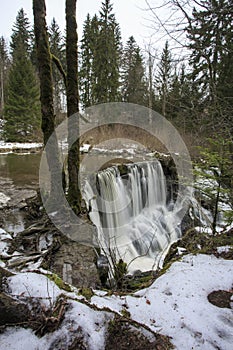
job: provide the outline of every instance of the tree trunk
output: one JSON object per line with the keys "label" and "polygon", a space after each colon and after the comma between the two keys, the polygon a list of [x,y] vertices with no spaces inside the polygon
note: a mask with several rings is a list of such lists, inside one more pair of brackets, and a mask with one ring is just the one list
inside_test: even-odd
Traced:
{"label": "tree trunk", "polygon": [[69,185],[68,192],[68,201],[73,210],[78,214],[81,210],[81,194],[79,186],[79,166],[80,162],[79,147],[79,128],[78,113],[75,119],[71,117],[79,111],[78,82],[78,67],[77,44],[78,39],[77,34],[76,11],[76,0],[66,0],[66,36],[67,34],[66,44],[67,77],[67,102],[68,124],[68,143],[69,147],[68,158]]}
{"label": "tree trunk", "polygon": [[149,49],[149,124],[152,124],[152,118],[153,100],[153,69],[154,59],[153,61],[152,56],[150,50],[150,46]]}
{"label": "tree trunk", "polygon": [[40,84],[40,94],[42,118],[42,127],[44,142],[44,146],[49,142],[49,147],[47,146],[46,155],[51,177],[51,186],[49,199],[51,203],[56,205],[56,200],[60,198],[59,188],[60,174],[61,175],[57,139],[55,132],[55,118],[53,104],[53,90],[52,79],[51,56],[49,46],[47,29],[46,24],[46,8],[44,0],[33,0],[33,4],[34,24],[36,47],[38,63]]}

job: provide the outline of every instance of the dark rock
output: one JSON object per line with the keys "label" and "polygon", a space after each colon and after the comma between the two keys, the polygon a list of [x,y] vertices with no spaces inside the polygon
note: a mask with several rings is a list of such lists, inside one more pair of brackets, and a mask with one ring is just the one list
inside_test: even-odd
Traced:
{"label": "dark rock", "polygon": [[0,326],[9,325],[7,324],[14,325],[15,325],[19,323],[24,323],[28,321],[30,316],[30,313],[26,304],[20,302],[15,300],[9,296],[4,293],[0,293]]}
{"label": "dark rock", "polygon": [[66,282],[76,287],[89,287],[96,288],[100,283],[97,268],[95,263],[96,259],[96,255],[94,249],[91,247],[83,245],[77,242],[71,240],[66,237],[62,237],[60,244],[55,251],[53,251],[51,255],[47,257],[47,265],[45,268],[49,269],[56,274]]}
{"label": "dark rock", "polygon": [[100,254],[97,260],[97,266],[100,279],[102,285],[105,286],[108,278],[109,268],[109,262],[106,256],[102,254]]}
{"label": "dark rock", "polygon": [[1,267],[0,268],[0,292],[2,292],[2,285],[5,277],[6,278],[12,276],[14,276],[12,275],[14,274],[9,271]]}
{"label": "dark rock", "polygon": [[231,297],[233,296],[233,292],[232,291],[218,290],[219,291],[214,291],[209,294],[208,297],[208,301],[214,305],[220,308],[230,308],[231,310]]}

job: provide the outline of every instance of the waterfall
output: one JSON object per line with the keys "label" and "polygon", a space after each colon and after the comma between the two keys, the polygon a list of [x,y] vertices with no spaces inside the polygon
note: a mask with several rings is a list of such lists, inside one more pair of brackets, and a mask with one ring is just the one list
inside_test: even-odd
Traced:
{"label": "waterfall", "polygon": [[91,203],[90,218],[97,227],[98,235],[96,242],[100,247],[105,255],[112,254],[118,262],[120,258],[128,264],[128,271],[132,271],[139,270],[144,271],[153,269],[162,264],[164,254],[172,243],[180,237],[181,235],[176,214],[172,210],[171,199],[168,195],[166,181],[160,161],[154,160],[154,161],[129,164],[125,166],[127,170],[124,174],[120,173],[119,167],[115,166],[99,172],[96,177],[96,186],[91,186],[89,182],[86,183],[84,194],[87,203]]}

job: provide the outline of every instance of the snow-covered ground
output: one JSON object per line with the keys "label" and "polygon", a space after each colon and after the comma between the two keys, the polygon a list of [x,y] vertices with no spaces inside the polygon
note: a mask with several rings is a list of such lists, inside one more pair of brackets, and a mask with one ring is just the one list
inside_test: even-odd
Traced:
{"label": "snow-covered ground", "polygon": [[0,209],[2,206],[2,208],[6,206],[7,206],[7,204],[10,199],[10,197],[6,196],[4,193],[0,192]]}
{"label": "snow-covered ground", "polygon": [[[130,313],[130,318],[146,325],[153,331],[172,337],[171,341],[178,350],[194,349],[209,350],[214,349],[231,350],[233,342],[233,314],[232,309],[220,308],[210,303],[207,298],[209,293],[219,290],[233,290],[233,261],[206,255],[187,255],[180,261],[173,263],[169,270],[155,281],[150,287],[139,291],[132,295],[120,296],[115,295],[109,296],[96,290],[90,304],[94,304],[100,308],[107,307],[115,312],[120,313],[125,310]],[[48,299],[53,303],[60,293],[66,293],[70,306],[59,329],[53,333],[47,334],[41,338],[36,337],[32,330],[20,328],[7,328],[0,336],[0,350],[21,350],[49,350],[58,341],[63,342],[58,349],[67,349],[75,334],[81,329],[88,349],[99,350],[104,349],[105,334],[109,320],[115,317],[113,313],[105,311],[96,311],[92,308],[79,302],[80,298],[74,292],[70,293],[62,291],[52,282],[47,280],[45,276],[32,272],[16,274],[7,280],[9,294],[18,295],[21,300],[30,295],[30,300],[40,297],[41,302],[48,306]]]}
{"label": "snow-covered ground", "polygon": [[29,151],[33,149],[41,149],[43,145],[40,143],[27,143],[9,142],[5,142],[0,140],[0,152],[11,152],[19,150]]}

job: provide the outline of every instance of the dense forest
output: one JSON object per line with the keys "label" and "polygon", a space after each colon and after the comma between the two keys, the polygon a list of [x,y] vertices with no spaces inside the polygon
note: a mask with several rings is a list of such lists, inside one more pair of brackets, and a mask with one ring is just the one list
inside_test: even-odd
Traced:
{"label": "dense forest", "polygon": [[[210,136],[220,132],[226,137],[231,137],[232,131],[233,80],[232,49],[232,9],[231,2],[224,0],[214,1],[210,0],[198,6],[195,1],[191,4],[193,8],[190,14],[184,11],[187,18],[187,24],[183,29],[189,54],[188,60],[180,55],[179,59],[172,53],[174,48],[169,45],[169,36],[161,53],[158,55],[158,47],[140,48],[132,35],[126,43],[122,42],[120,25],[116,19],[112,2],[107,0],[101,4],[99,13],[92,17],[88,14],[83,26],[83,33],[79,43],[79,62],[78,66],[79,92],[79,105],[83,109],[98,103],[123,101],[135,103],[152,108],[160,113],[170,120],[185,133],[191,133],[195,139],[196,135]],[[33,28],[24,10],[20,9],[12,28],[12,33],[9,46],[3,36],[0,41],[0,58],[1,80],[0,109],[1,117],[4,121],[4,136],[5,140],[14,141],[36,140],[41,138],[40,122],[38,69],[35,48],[35,37]],[[65,69],[65,33],[61,32],[59,25],[54,17],[48,29],[50,49],[51,53],[61,64]],[[65,89],[64,79],[54,60],[53,64],[54,106],[57,122],[61,120],[66,112]],[[179,2],[171,1],[171,5],[179,7]]]}

